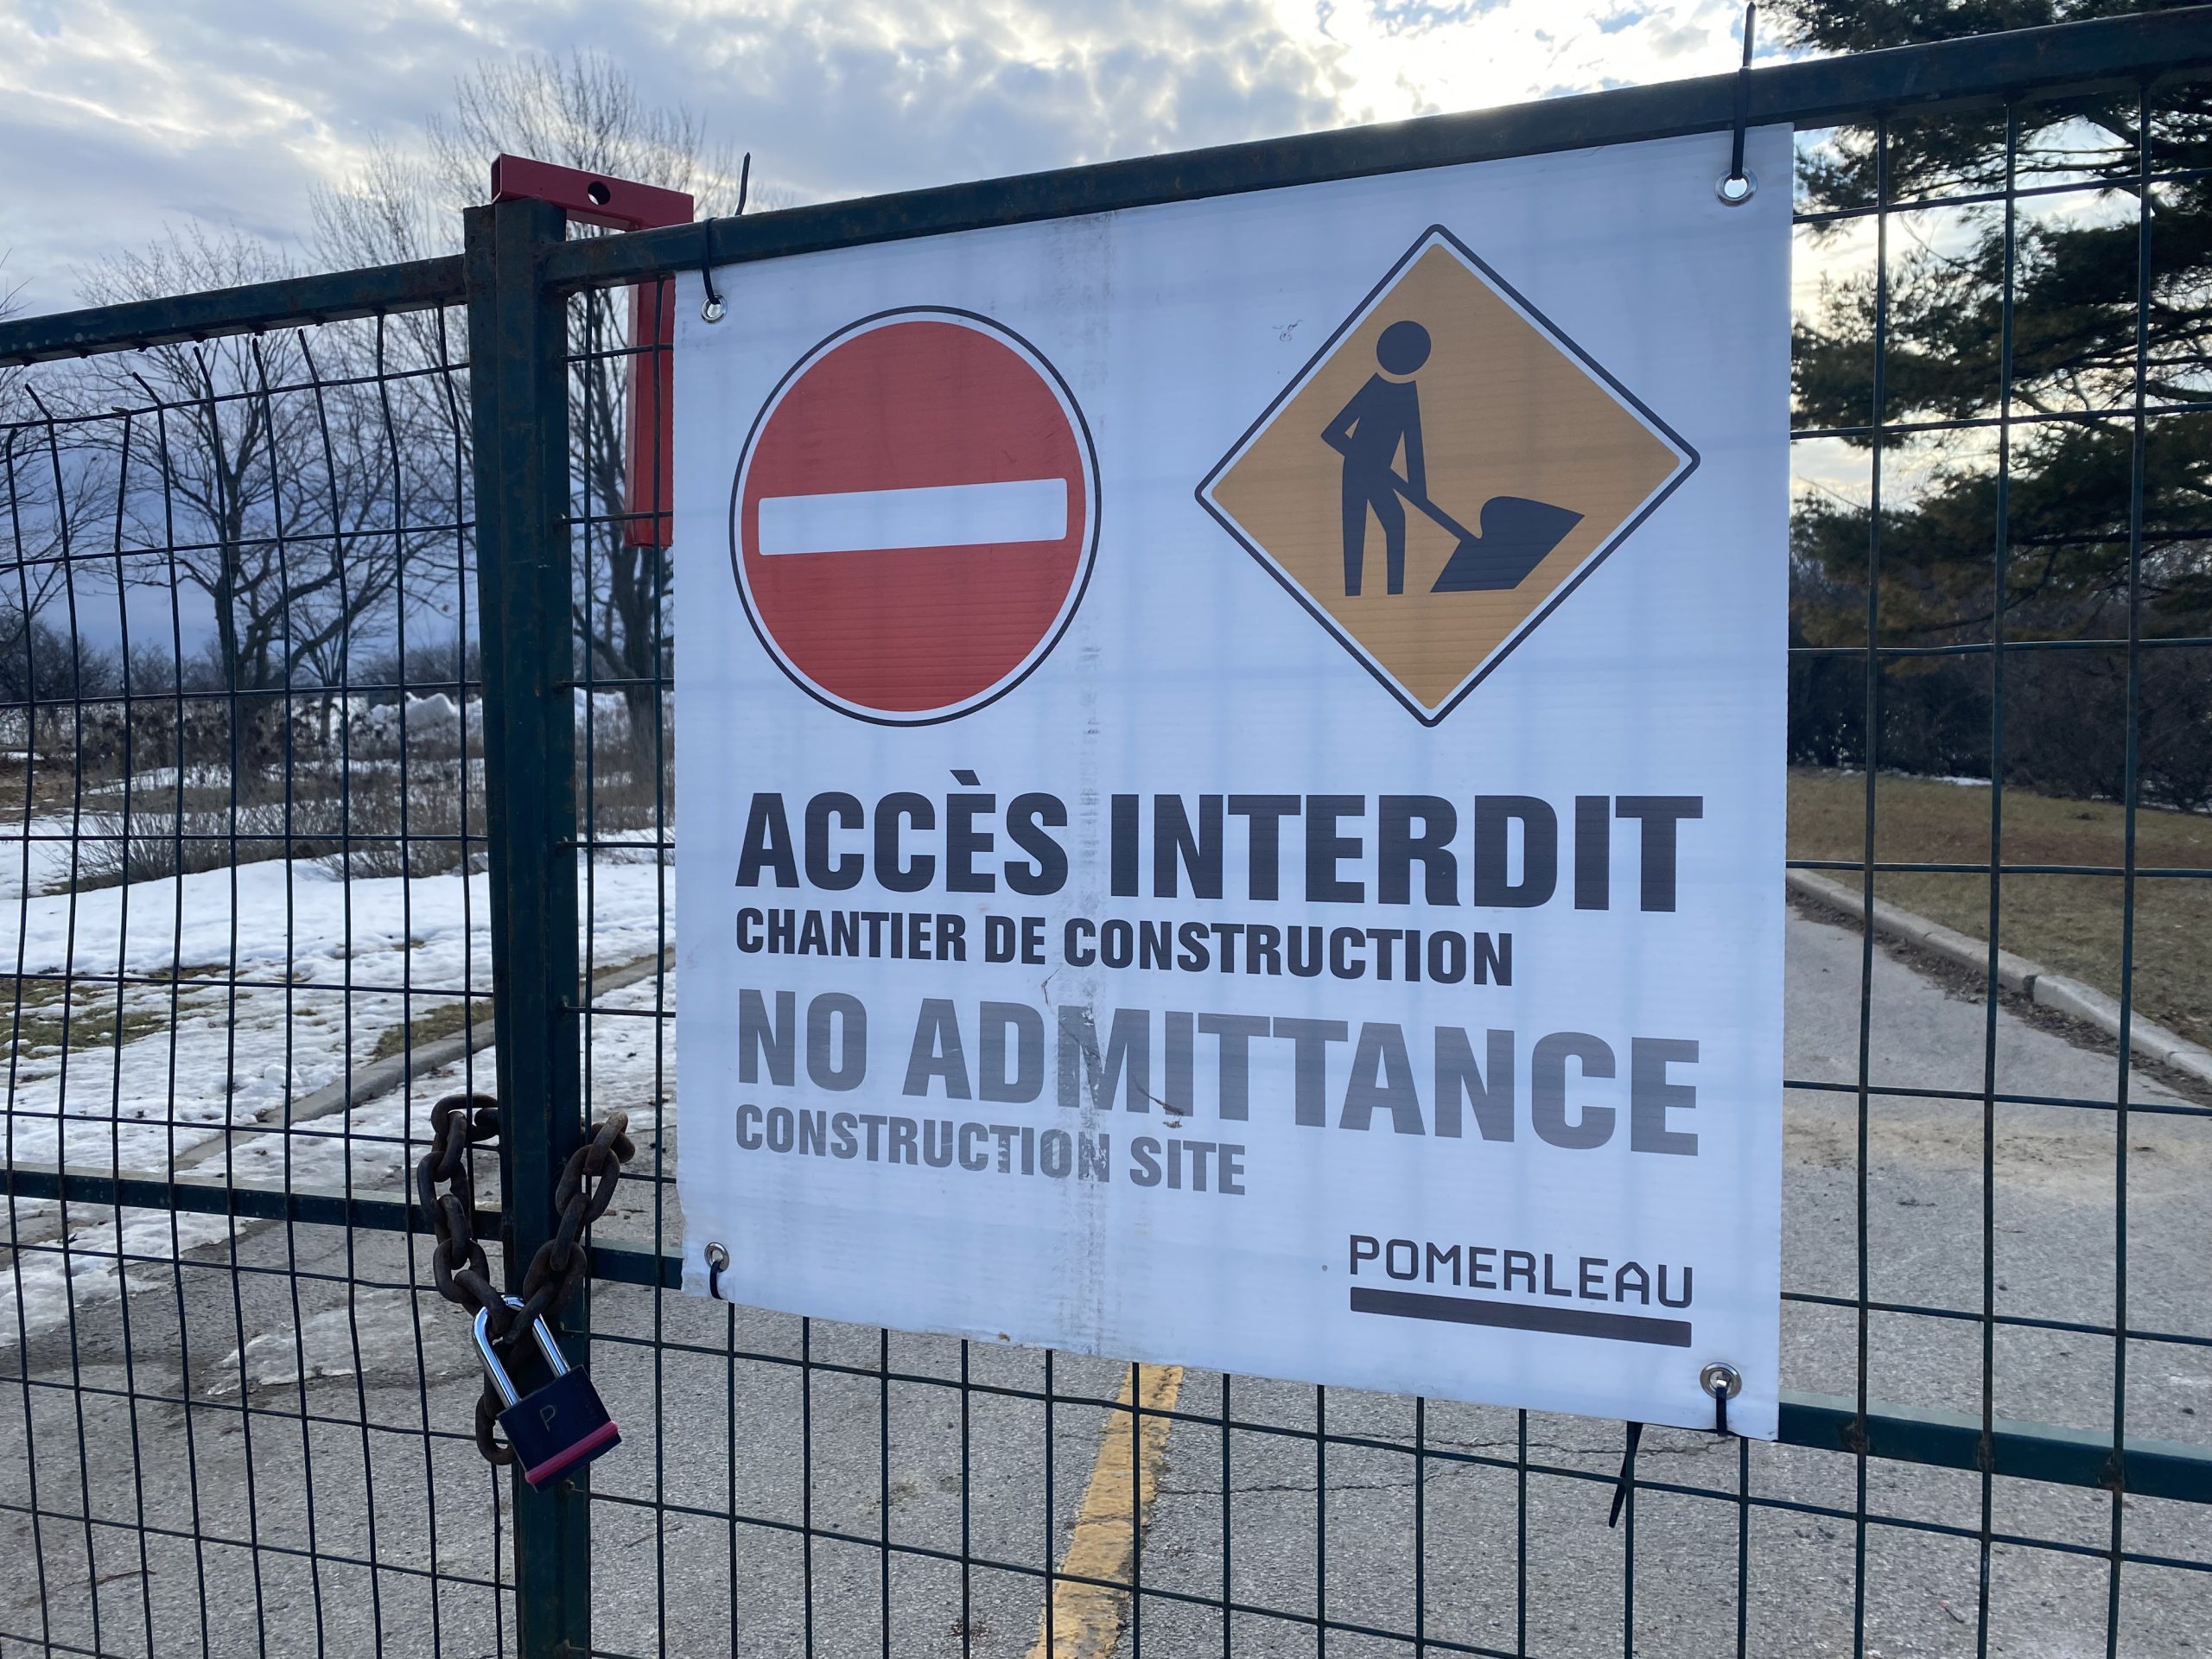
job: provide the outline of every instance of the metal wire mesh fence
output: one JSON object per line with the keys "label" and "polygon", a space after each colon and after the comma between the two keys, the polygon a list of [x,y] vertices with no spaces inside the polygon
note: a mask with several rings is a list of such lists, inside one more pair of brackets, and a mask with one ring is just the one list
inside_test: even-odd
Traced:
{"label": "metal wire mesh fence", "polygon": [[60,1652],[237,1652],[303,1642],[499,1645],[500,1528],[493,1491],[443,1397],[458,1367],[419,1345],[410,1313],[419,1285],[400,1191],[417,1086],[446,1070],[468,1076],[490,1032],[481,741],[466,450],[467,378],[451,313],[434,310],[318,327],[148,346],[15,379],[5,437],[8,805],[10,1267],[7,1281],[8,1642]]}
{"label": "metal wire mesh fence", "polygon": [[[635,361],[618,288],[731,259],[1407,166],[1728,128],[1732,79],[587,243],[538,203],[479,211],[464,258],[1,326],[9,558],[0,613],[0,905],[12,945],[0,1370],[0,1653],[798,1654],[2189,1653],[2212,1612],[2211,1310],[2201,1269],[2212,1090],[2175,1055],[2212,1027],[2201,997],[2208,894],[2205,302],[2206,32],[2180,14],[1758,72],[1751,118],[1799,124],[1790,985],[1783,1443],[1649,1430],[1612,1531],[1621,1426],[833,1325],[677,1295],[673,665],[681,567],[624,466]],[[493,1081],[505,1117],[478,1190],[513,1270],[551,1226],[550,1178],[591,1117],[626,1111],[640,1154],[595,1239],[588,1353],[626,1445],[570,1488],[539,1496],[488,1471],[471,1442],[475,1356],[429,1283],[404,1177],[437,1096]]]}

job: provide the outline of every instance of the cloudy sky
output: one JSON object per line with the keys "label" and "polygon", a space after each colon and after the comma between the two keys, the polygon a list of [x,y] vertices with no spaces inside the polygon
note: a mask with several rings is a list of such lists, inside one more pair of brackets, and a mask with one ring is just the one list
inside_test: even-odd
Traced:
{"label": "cloudy sky", "polygon": [[619,61],[650,96],[696,111],[717,137],[755,151],[758,176],[789,201],[826,199],[1723,71],[1735,67],[1738,0],[0,0],[0,152],[10,157],[11,188],[0,202],[1,278],[34,310],[71,305],[75,268],[190,222],[241,228],[280,245],[295,241],[314,185],[342,182],[377,138],[406,148],[474,63],[534,51],[601,50]]}

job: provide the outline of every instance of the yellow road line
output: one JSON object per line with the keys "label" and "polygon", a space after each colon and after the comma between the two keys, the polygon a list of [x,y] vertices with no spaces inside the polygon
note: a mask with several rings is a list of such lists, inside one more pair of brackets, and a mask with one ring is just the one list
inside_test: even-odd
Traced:
{"label": "yellow road line", "polygon": [[[1165,1416],[1142,1415],[1134,1435],[1128,1409],[1110,1412],[1073,1531],[1058,1571],[1083,1579],[1128,1583],[1140,1529],[1149,1521],[1171,1424]],[[1042,1621],[1029,1659],[1108,1659],[1116,1647],[1127,1613],[1128,1591],[1064,1579],[1054,1585],[1049,1621]],[[1143,1368],[1140,1392],[1135,1367],[1125,1376],[1117,1399],[1122,1408],[1141,1406],[1146,1413],[1171,1411],[1179,1397],[1185,1373],[1179,1365]]]}

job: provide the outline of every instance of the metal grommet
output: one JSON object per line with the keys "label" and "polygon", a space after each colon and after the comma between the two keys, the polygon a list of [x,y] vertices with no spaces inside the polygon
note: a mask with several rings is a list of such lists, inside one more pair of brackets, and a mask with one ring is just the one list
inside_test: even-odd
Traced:
{"label": "metal grommet", "polygon": [[1716,181],[1715,194],[1723,204],[1732,207],[1742,205],[1750,200],[1757,189],[1756,176],[1747,171],[1725,175]]}
{"label": "metal grommet", "polygon": [[[703,226],[704,251],[700,270],[705,296],[700,313],[702,321],[709,325],[718,323],[727,314],[727,308],[713,281],[713,222],[710,218]],[[744,154],[735,216],[742,216],[749,193],[750,154],[749,150]],[[726,1253],[722,1266],[728,1266]]]}
{"label": "metal grommet", "polygon": [[1730,1433],[1727,1418],[1727,1402],[1741,1392],[1744,1382],[1740,1372],[1728,1363],[1714,1361],[1702,1366],[1699,1379],[1701,1389],[1713,1399],[1715,1411],[1713,1432],[1725,1435]]}

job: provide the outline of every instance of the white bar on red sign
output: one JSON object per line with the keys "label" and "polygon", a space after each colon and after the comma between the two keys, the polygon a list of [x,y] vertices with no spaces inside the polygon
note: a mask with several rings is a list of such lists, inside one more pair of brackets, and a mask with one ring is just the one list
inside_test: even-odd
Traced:
{"label": "white bar on red sign", "polygon": [[1068,532],[1067,486],[1063,479],[1053,478],[766,498],[760,503],[759,545],[762,555],[798,555],[899,549],[976,546],[1027,543],[1058,543]]}

